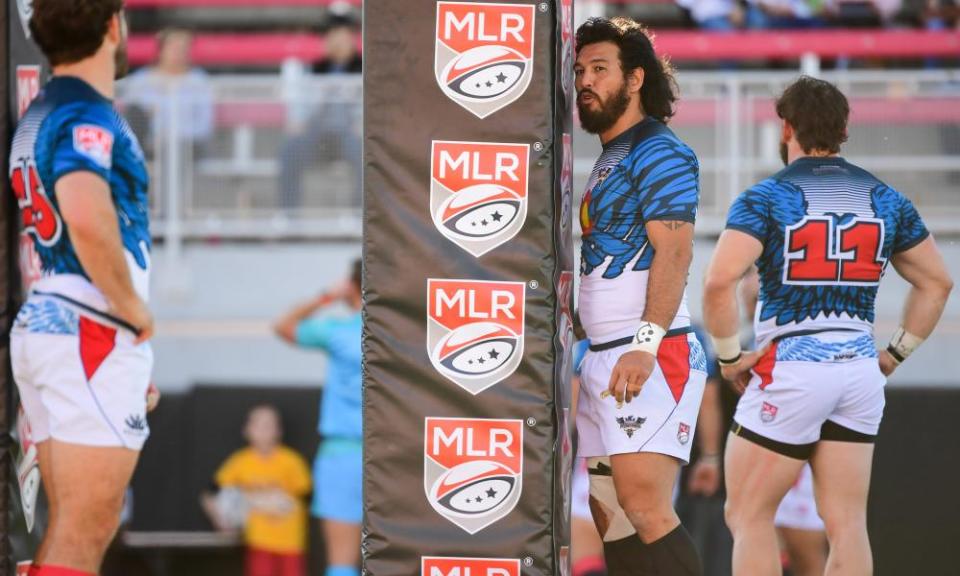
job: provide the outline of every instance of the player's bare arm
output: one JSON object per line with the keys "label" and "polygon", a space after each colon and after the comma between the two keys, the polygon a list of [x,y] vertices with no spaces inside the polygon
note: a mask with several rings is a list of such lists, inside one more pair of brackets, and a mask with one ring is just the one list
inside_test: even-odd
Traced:
{"label": "player's bare arm", "polygon": [[703,314],[705,326],[714,341],[715,352],[720,363],[723,377],[732,383],[741,394],[750,378],[750,371],[763,354],[763,350],[746,353],[741,353],[738,333],[740,313],[737,297],[737,288],[740,281],[750,270],[762,253],[763,246],[754,236],[735,230],[725,230],[720,237],[706,273],[703,300]]}
{"label": "player's bare arm", "polygon": [[345,282],[305,302],[294,307],[276,321],[273,328],[276,335],[290,344],[296,344],[296,331],[299,324],[323,308],[346,298],[349,286]]}
{"label": "player's bare arm", "polygon": [[118,219],[108,183],[99,176],[90,172],[78,171],[66,175],[57,181],[55,189],[61,215],[66,225],[80,262],[94,284],[105,295],[113,314],[127,322],[139,331],[138,342],[146,341],[152,336],[154,329],[153,318],[146,304],[138,295],[134,289],[121,238]]}
{"label": "player's bare arm", "polygon": [[[693,254],[694,225],[690,222],[673,220],[655,220],[645,225],[651,247],[655,250],[651,265],[647,289],[647,299],[642,321],[666,328],[671,325],[681,303]],[[654,354],[641,350],[634,350],[621,355],[612,373],[608,391],[619,401],[629,402],[638,395],[655,366],[656,358]]]}
{"label": "player's bare arm", "polygon": [[894,254],[890,260],[897,273],[911,284],[911,288],[905,301],[900,328],[888,346],[880,352],[879,358],[881,369],[885,375],[890,375],[897,367],[911,353],[932,333],[942,314],[945,305],[954,285],[938,248],[932,236],[930,236],[913,248]]}

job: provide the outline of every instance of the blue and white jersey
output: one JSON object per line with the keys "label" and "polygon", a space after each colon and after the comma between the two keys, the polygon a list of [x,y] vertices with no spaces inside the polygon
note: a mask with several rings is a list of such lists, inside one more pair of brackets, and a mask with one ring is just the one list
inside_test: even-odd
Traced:
{"label": "blue and white jersey", "polygon": [[726,227],[755,236],[764,246],[758,265],[761,285],[755,318],[755,332],[758,345],[763,345],[774,338],[797,332],[839,330],[872,333],[876,294],[890,257],[896,253],[912,248],[928,237],[929,233],[915,208],[908,199],[866,171],[838,157],[804,157],[793,162],[785,169],[741,194],[731,206]]}
{"label": "blue and white jersey", "polygon": [[135,289],[145,301],[148,296],[151,241],[148,218],[148,176],[141,148],[129,126],[114,108],[113,103],[80,78],[59,75],[50,80],[30,106],[18,126],[12,144],[9,175],[20,211],[22,228],[21,261],[24,279],[33,290],[67,297],[105,311],[106,299],[94,286],[79,260],[70,239],[70,234],[59,213],[55,187],[61,177],[79,170],[96,174],[109,184],[117,212],[121,237]]}
{"label": "blue and white jersey", "polygon": [[[695,222],[699,197],[699,167],[696,155],[659,120],[648,117],[605,145],[592,173],[581,205],[580,218],[583,232],[581,252],[581,277],[579,299],[580,318],[590,340],[602,343],[637,328],[644,312],[649,271],[655,251],[649,243],[645,224],[657,220]],[[691,324],[685,294],[671,328],[685,327]]]}

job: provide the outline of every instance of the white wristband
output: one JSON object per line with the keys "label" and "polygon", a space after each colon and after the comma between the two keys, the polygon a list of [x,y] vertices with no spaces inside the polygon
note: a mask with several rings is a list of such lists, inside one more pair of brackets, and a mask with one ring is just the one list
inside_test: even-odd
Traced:
{"label": "white wristband", "polygon": [[923,343],[924,339],[905,331],[905,329],[901,326],[894,335],[888,345],[887,350],[898,364],[904,361]]}
{"label": "white wristband", "polygon": [[715,356],[721,364],[725,363],[730,364],[736,363],[740,359],[742,352],[739,335],[735,334],[728,337],[717,337],[711,336]]}
{"label": "white wristband", "polygon": [[644,322],[638,330],[631,345],[628,350],[629,352],[636,351],[644,351],[656,356],[660,343],[668,331],[660,326],[651,322]]}

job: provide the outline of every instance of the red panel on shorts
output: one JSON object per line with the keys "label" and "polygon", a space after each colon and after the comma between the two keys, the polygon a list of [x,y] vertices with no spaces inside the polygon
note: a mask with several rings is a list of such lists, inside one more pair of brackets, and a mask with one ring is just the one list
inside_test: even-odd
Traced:
{"label": "red panel on shorts", "polygon": [[690,369],[689,355],[690,351],[687,335],[685,334],[664,339],[658,351],[657,360],[675,400],[678,404],[689,379]]}
{"label": "red panel on shorts", "polygon": [[762,379],[759,386],[760,390],[764,390],[768,385],[772,383],[773,379],[772,373],[776,362],[776,354],[777,344],[775,341],[768,351],[755,366],[753,372]]}
{"label": "red panel on shorts", "polygon": [[86,377],[89,382],[94,374],[114,348],[117,331],[116,329],[98,323],[81,316],[79,324],[80,338],[80,354]]}

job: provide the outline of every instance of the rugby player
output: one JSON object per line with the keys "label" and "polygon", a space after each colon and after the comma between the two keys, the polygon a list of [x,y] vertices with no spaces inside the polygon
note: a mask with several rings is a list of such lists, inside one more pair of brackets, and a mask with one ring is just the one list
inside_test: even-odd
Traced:
{"label": "rugby player", "polygon": [[629,18],[592,18],[578,29],[575,74],[579,117],[585,131],[598,135],[604,149],[594,168],[580,209],[583,232],[579,315],[591,344],[583,363],[577,422],[580,441],[579,454],[588,458],[594,519],[603,538],[608,571],[613,575],[668,574],[672,576],[701,575],[700,558],[672,506],[672,492],[680,465],[688,461],[706,375],[704,351],[692,332],[684,294],[693,247],[693,231],[699,196],[698,162],[693,152],[667,128],[677,96],[671,67],[656,55],[646,29]]}
{"label": "rugby player", "polygon": [[39,448],[39,465],[49,503],[49,526],[29,573],[41,576],[79,576],[96,574],[118,525],[124,493],[149,430],[145,415],[153,356],[148,341],[153,332],[153,320],[147,305],[151,239],[148,228],[147,173],[142,152],[132,131],[113,105],[115,79],[126,72],[126,29],[122,0],[34,0],[29,30],[52,66],[53,76],[20,121],[11,148],[10,175],[20,210],[25,245],[21,251],[25,279],[31,281],[28,296],[16,319],[11,338],[12,365],[21,400]]}
{"label": "rugby player", "polygon": [[[849,107],[846,97],[831,83],[803,76],[786,88],[775,105],[782,123],[780,152],[786,168],[742,193],[733,204],[707,273],[703,315],[725,378],[744,388],[725,455],[726,517],[734,537],[734,575],[764,576],[781,573],[774,522],[775,511],[807,461],[811,462],[817,504],[830,544],[826,575],[869,575],[874,571],[866,526],[866,508],[874,444],[883,411],[885,379],[932,333],[953,285],[936,245],[910,200],[874,176],[838,156],[846,139]],[[903,309],[902,324],[890,342],[878,351],[873,338],[875,295],[888,264],[912,286]],[[739,313],[736,295],[737,283],[756,263],[761,285],[755,321],[757,351],[742,352],[738,334]]]}

